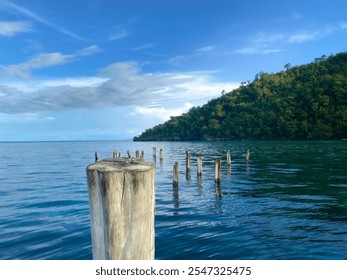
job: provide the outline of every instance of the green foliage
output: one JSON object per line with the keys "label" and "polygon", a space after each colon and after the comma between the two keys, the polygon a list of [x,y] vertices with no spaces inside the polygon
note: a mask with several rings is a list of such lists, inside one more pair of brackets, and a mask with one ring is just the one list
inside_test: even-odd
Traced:
{"label": "green foliage", "polygon": [[208,102],[204,106],[191,108],[189,112],[177,117],[173,117],[165,123],[146,130],[140,136],[134,137],[134,141],[149,141],[158,140],[162,141],[203,140],[273,140],[340,139],[347,138],[347,53],[345,52],[329,57],[323,56],[312,63],[305,65],[292,67],[289,63],[285,65],[286,70],[275,74],[261,72],[255,76],[255,80],[221,96]]}

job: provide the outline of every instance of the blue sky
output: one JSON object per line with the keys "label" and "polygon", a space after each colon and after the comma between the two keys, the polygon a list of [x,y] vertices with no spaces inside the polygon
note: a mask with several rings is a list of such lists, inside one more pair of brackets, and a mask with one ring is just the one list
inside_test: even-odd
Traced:
{"label": "blue sky", "polygon": [[171,116],[186,112],[190,107],[204,104],[210,99],[220,96],[222,90],[229,91],[237,87],[244,81],[252,81],[259,71],[273,73],[283,70],[285,64],[298,65],[308,63],[319,57],[347,50],[347,0],[283,0],[279,1],[259,0],[126,0],[62,0],[58,1],[36,0],[0,0],[0,141],[131,139],[146,129],[163,122]]}

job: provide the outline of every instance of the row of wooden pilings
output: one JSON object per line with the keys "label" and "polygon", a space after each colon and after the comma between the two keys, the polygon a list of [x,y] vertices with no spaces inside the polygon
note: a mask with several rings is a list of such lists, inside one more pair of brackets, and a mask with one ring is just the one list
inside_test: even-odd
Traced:
{"label": "row of wooden pilings", "polygon": [[[95,152],[95,163],[91,164],[87,166],[87,175],[90,211],[92,246],[93,259],[153,260],[155,255],[155,235],[154,228],[155,206],[155,164],[144,161],[144,152],[135,151],[135,157],[131,157],[130,151],[127,151],[127,157],[121,157],[123,156],[114,149],[112,158],[107,158],[100,161],[98,152]],[[221,163],[220,159],[215,159],[215,182],[220,184],[221,174]],[[202,157],[198,155],[197,162],[197,176],[202,177]],[[178,186],[178,162],[174,163],[174,186]],[[189,152],[186,152],[186,170],[190,172],[191,161]],[[227,164],[231,165],[231,158],[230,151],[227,151]],[[153,151],[153,160],[156,161],[156,149],[154,146]],[[163,162],[163,150],[160,148],[160,161]],[[250,158],[250,154],[248,149],[246,157],[247,162]]]}
{"label": "row of wooden pilings", "polygon": [[[136,150],[135,153],[135,158],[138,159],[144,159],[144,152],[142,149],[141,153],[139,150]],[[113,153],[113,158],[119,158],[123,157],[122,153],[117,153],[117,150],[114,150]],[[156,147],[153,147],[153,160],[156,161]],[[160,161],[163,161],[163,151],[164,150],[160,149]],[[95,161],[96,163],[99,159],[99,155],[97,151],[95,153]],[[127,154],[128,158],[132,158],[130,150],[127,150]]]}
{"label": "row of wooden pilings", "polygon": [[[221,180],[221,160],[222,159],[218,158],[214,160],[214,180],[216,184],[220,184]],[[173,167],[173,185],[176,186],[178,185],[179,177],[178,166],[178,162],[175,162],[174,166]],[[197,176],[200,177],[202,176],[202,156],[198,156],[197,159]],[[191,157],[190,153],[186,150],[186,171],[188,174],[191,170]],[[230,166],[231,164],[231,155],[230,150],[227,150],[226,159],[227,157],[227,165]],[[248,148],[245,159],[247,163],[250,159],[250,153]]]}

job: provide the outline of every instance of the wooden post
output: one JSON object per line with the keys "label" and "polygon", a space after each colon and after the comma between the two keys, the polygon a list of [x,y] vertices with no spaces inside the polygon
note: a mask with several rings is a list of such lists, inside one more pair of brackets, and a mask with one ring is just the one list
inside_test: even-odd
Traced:
{"label": "wooden post", "polygon": [[160,162],[164,161],[163,160],[163,151],[164,150],[160,149]]}
{"label": "wooden post", "polygon": [[230,150],[227,150],[227,165],[231,165],[231,157]]}
{"label": "wooden post", "polygon": [[153,160],[156,161],[156,147],[153,147]]}
{"label": "wooden post", "polygon": [[128,159],[129,158],[131,158],[131,155],[129,150],[127,150]]}
{"label": "wooden post", "polygon": [[117,156],[117,151],[115,149],[113,152],[113,158],[116,158]]}
{"label": "wooden post", "polygon": [[202,176],[202,157],[200,156],[198,156],[197,161],[197,176],[200,177]]}
{"label": "wooden post", "polygon": [[216,159],[215,162],[215,183],[220,184],[221,178],[221,163],[220,159]]}
{"label": "wooden post", "polygon": [[98,154],[97,150],[95,153],[95,162],[97,162],[99,157]]}
{"label": "wooden post", "polygon": [[174,174],[173,178],[174,176],[173,180],[173,184],[174,186],[178,186],[178,176],[179,178],[178,173],[178,162],[175,162],[174,166],[173,167],[173,176]]}
{"label": "wooden post", "polygon": [[120,151],[118,157],[122,158],[120,157],[122,157],[122,153]]}
{"label": "wooden post", "polygon": [[153,163],[147,163],[142,160],[121,158],[103,160],[88,166],[87,171],[90,208],[91,228],[93,259],[122,260],[150,260],[154,259],[154,235],[155,191],[155,172]]}
{"label": "wooden post", "polygon": [[186,153],[186,172],[189,173],[191,168],[191,159],[190,154],[187,150]]}
{"label": "wooden post", "polygon": [[140,158],[143,159],[144,159],[144,151],[142,149]]}
{"label": "wooden post", "polygon": [[135,156],[138,160],[140,157],[140,153],[137,149],[135,152]]}
{"label": "wooden post", "polygon": [[246,155],[246,161],[248,162],[250,159],[250,153],[248,148]]}

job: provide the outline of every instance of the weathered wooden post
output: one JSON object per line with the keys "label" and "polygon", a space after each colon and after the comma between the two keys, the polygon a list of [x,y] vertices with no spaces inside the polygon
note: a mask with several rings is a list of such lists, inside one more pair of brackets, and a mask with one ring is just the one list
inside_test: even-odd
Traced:
{"label": "weathered wooden post", "polygon": [[92,243],[93,259],[141,260],[150,260],[154,259],[154,223],[155,201],[155,173],[153,163],[147,163],[142,160],[131,158],[112,158],[103,160],[87,166],[87,173],[89,193]]}
{"label": "weathered wooden post", "polygon": [[231,157],[230,150],[227,150],[227,165],[231,165]]}
{"label": "weathered wooden post", "polygon": [[220,159],[216,159],[215,162],[215,173],[214,171],[215,177],[215,182],[216,184],[220,184],[221,180],[221,163]]}
{"label": "weathered wooden post", "polygon": [[129,150],[127,150],[128,159],[129,158],[131,158],[131,155]]}
{"label": "weathered wooden post", "polygon": [[140,158],[140,154],[139,150],[136,150],[135,152],[135,156],[137,159]]}
{"label": "weathered wooden post", "polygon": [[116,158],[117,156],[117,151],[115,149],[113,152],[113,158]]}
{"label": "weathered wooden post", "polygon": [[144,151],[142,149],[140,157],[142,159],[144,159]]}
{"label": "weathered wooden post", "polygon": [[163,151],[164,150],[160,149],[160,162],[163,162]]}
{"label": "weathered wooden post", "polygon": [[248,148],[246,155],[246,161],[248,162],[250,159],[250,153]]}
{"label": "weathered wooden post", "polygon": [[189,173],[191,168],[191,157],[189,152],[187,150],[186,153],[186,172]]}
{"label": "weathered wooden post", "polygon": [[97,150],[95,153],[95,162],[97,162],[99,158]]}
{"label": "weathered wooden post", "polygon": [[153,156],[153,160],[155,163],[156,159],[156,147],[153,147],[153,153],[152,151]]}
{"label": "weathered wooden post", "polygon": [[178,186],[178,177],[179,179],[178,172],[178,162],[175,162],[174,166],[173,167],[173,176],[174,174],[173,179],[173,184],[174,186]]}
{"label": "weathered wooden post", "polygon": [[198,156],[197,161],[197,176],[200,177],[202,176],[202,157],[200,156]]}

